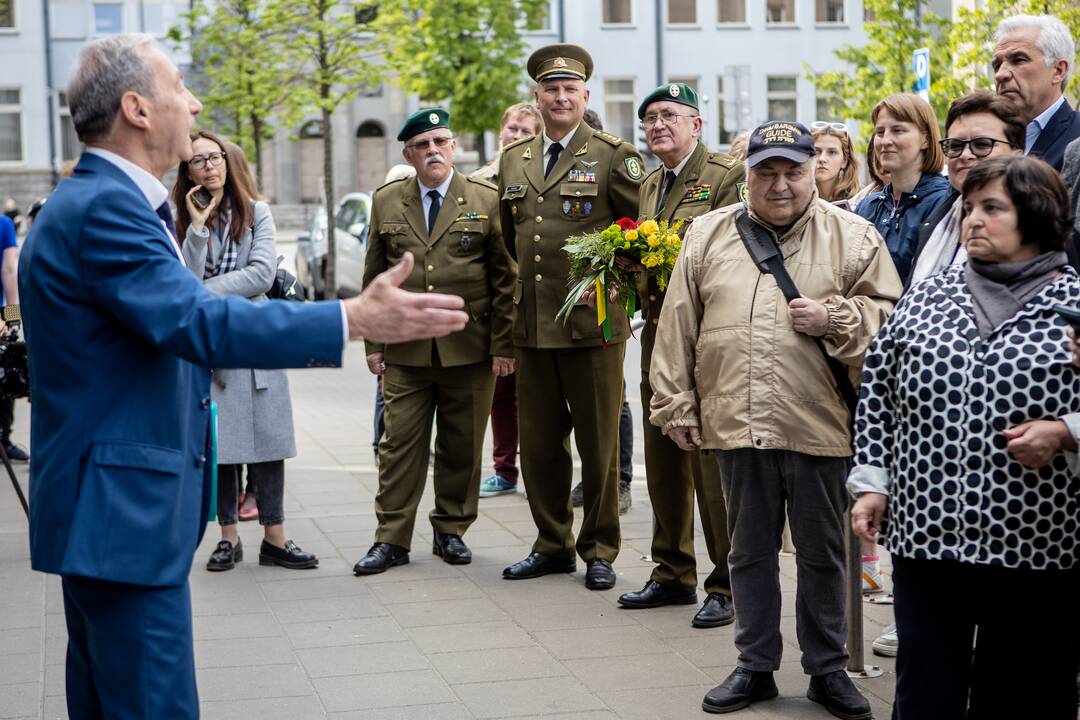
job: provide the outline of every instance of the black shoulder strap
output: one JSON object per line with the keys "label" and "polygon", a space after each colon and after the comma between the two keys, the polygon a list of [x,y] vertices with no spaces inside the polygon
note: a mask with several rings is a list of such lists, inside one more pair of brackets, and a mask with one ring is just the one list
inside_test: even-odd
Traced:
{"label": "black shoulder strap", "polygon": [[[782,253],[776,240],[772,233],[752,220],[744,208],[736,215],[736,226],[742,241],[748,253],[762,272],[772,275],[785,298],[789,303],[793,300],[802,297],[784,265]],[[837,390],[848,409],[850,414],[849,422],[853,422],[858,398],[844,365],[829,354],[820,338],[812,337],[825,360],[833,377]]]}

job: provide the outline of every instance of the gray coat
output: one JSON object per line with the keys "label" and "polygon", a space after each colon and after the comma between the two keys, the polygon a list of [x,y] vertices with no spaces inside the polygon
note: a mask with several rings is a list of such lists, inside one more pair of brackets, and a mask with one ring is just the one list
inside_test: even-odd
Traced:
{"label": "gray coat", "polygon": [[[293,457],[296,453],[289,387],[286,372],[281,370],[243,369],[215,369],[211,396],[218,406],[218,464],[235,464],[273,461]],[[265,302],[276,272],[275,228],[268,204],[261,202],[254,202],[254,225],[242,235],[237,251],[237,270],[204,280],[206,288],[218,296],[237,295],[247,297],[256,302]],[[183,247],[184,258],[191,270],[202,280],[210,234],[199,236],[189,226]],[[220,258],[223,247],[222,241],[214,240],[213,257]]]}
{"label": "gray coat", "polygon": [[1080,137],[1070,143],[1066,148],[1061,174],[1071,194],[1074,213],[1074,226],[1076,233],[1080,236]]}

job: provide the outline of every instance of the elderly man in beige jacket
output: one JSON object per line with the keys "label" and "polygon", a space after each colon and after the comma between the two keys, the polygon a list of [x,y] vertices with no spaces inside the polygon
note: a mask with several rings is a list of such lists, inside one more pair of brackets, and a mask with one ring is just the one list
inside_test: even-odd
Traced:
{"label": "elderly man in beige jacket", "polygon": [[[746,164],[748,208],[739,203],[700,216],[690,228],[673,275],[659,323],[650,376],[652,386],[651,421],[683,449],[715,450],[728,511],[731,583],[737,614],[734,640],[739,651],[738,666],[724,682],[706,695],[702,706],[707,712],[730,712],[778,694],[772,674],[781,664],[779,551],[786,513],[797,549],[796,624],[804,671],[811,676],[808,697],[843,719],[871,718],[870,707],[845,674],[846,654],[844,513],[848,501],[843,487],[851,459],[850,414],[816,339],[857,384],[863,355],[903,289],[884,242],[870,223],[817,197],[814,180],[815,150],[809,130],[795,122],[768,122],[751,133]],[[735,220],[747,211],[753,231],[778,241],[784,267],[803,297],[787,301],[773,275],[761,271],[741,239]]]}

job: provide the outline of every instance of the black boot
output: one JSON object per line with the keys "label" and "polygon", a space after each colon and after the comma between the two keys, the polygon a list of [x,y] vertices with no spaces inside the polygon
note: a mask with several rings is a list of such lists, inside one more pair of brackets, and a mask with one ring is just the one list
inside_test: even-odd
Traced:
{"label": "black boot", "polygon": [[727,713],[742,709],[754,702],[775,698],[779,693],[773,677],[773,673],[769,671],[753,671],[737,666],[723,683],[707,693],[702,704],[703,710],[710,713]]}
{"label": "black boot", "polygon": [[807,693],[809,699],[823,705],[833,715],[844,720],[868,720],[873,717],[869,703],[857,689],[844,670],[839,670],[825,674],[812,676]]}

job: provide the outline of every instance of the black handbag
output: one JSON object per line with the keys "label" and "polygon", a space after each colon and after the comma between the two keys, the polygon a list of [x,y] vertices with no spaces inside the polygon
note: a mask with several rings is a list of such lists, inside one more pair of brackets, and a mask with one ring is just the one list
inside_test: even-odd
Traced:
{"label": "black handbag", "polygon": [[[266,294],[268,298],[276,300],[288,300],[304,302],[306,298],[303,287],[295,276],[284,268],[278,267],[271,288]],[[284,256],[278,256],[278,264],[284,260]]]}

